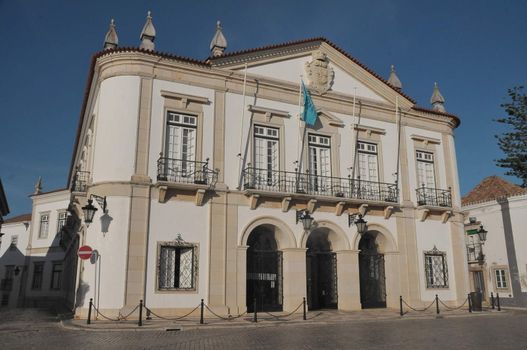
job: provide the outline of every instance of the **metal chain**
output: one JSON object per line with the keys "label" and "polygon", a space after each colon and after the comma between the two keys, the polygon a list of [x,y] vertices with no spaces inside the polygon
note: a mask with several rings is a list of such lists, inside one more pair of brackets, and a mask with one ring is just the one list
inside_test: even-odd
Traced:
{"label": "metal chain", "polygon": [[188,316],[198,309],[201,305],[200,304],[197,306],[192,310],[188,313],[182,316],[174,318],[169,318],[160,316],[155,313],[150,309],[148,307],[144,306],[146,310],[156,317],[165,320],[169,320],[173,321],[182,319]]}
{"label": "metal chain", "polygon": [[295,310],[288,314],[284,315],[275,315],[269,312],[262,312],[269,315],[275,318],[283,318],[288,317],[295,313],[302,305],[303,307],[304,302],[302,302]]}
{"label": "metal chain", "polygon": [[439,298],[439,302],[448,310],[445,311],[453,311],[461,309],[467,302],[468,300],[468,298],[466,298],[463,304],[462,304],[458,307],[452,308],[443,303]]}
{"label": "metal chain", "polygon": [[97,313],[96,317],[101,316],[105,319],[109,321],[115,321],[113,322],[120,321],[119,316],[117,319],[113,319],[106,316],[99,311],[95,306],[96,305],[92,305],[92,306]]}
{"label": "metal chain", "polygon": [[236,319],[242,317],[248,313],[246,312],[245,312],[239,315],[235,316],[224,317],[217,314],[213,311],[210,309],[208,305],[205,305],[205,307],[210,313],[216,317],[224,320],[228,320],[228,321]]}
{"label": "metal chain", "polygon": [[406,306],[414,311],[421,312],[423,312],[429,309],[435,302],[435,300],[432,301],[432,303],[423,309],[416,309],[412,307],[403,300],[405,299],[402,299],[403,302]]}
{"label": "metal chain", "polygon": [[118,320],[125,320],[140,307],[139,306],[138,304],[130,313],[125,316],[123,316],[119,311]]}

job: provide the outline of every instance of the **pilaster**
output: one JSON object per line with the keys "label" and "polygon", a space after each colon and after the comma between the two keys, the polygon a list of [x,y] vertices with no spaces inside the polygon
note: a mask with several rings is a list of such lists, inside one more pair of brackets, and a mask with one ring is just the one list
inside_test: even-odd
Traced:
{"label": "pilaster", "polygon": [[359,251],[355,250],[342,250],[336,252],[337,256],[337,276],[338,308],[340,310],[344,310],[348,311],[361,309],[360,294],[359,258],[358,257]]}
{"label": "pilaster", "polygon": [[[283,255],[283,312],[291,312],[296,309],[307,295],[306,284],[306,248],[287,248],[282,249]],[[302,307],[297,311],[302,313]]]}

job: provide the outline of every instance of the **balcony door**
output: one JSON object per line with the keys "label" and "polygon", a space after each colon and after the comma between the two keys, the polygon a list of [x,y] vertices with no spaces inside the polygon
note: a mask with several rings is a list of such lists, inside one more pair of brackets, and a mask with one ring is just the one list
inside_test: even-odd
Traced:
{"label": "balcony door", "polygon": [[434,159],[432,153],[428,152],[417,151],[416,154],[417,163],[418,185],[420,187],[430,188],[431,189],[436,188],[435,174],[434,167]]}
{"label": "balcony door", "polygon": [[331,181],[331,141],[330,137],[318,135],[309,134],[309,171],[310,179],[309,183],[311,191],[323,194],[330,191]]}
{"label": "balcony door", "polygon": [[274,187],[278,185],[279,175],[279,128],[265,127],[266,126],[254,125],[254,180],[256,188],[263,188]]}
{"label": "balcony door", "polygon": [[168,112],[167,119],[165,146],[165,157],[168,158],[166,162],[168,173],[172,174],[176,177],[185,177],[190,176],[195,173],[196,143],[196,136],[197,118],[194,116],[181,114],[172,112]]}

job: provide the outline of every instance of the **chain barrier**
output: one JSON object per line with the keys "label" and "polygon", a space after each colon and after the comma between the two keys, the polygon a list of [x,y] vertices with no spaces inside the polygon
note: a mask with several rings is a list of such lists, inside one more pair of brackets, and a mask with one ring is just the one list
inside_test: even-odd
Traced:
{"label": "chain barrier", "polygon": [[264,312],[266,311],[262,312],[269,315],[272,317],[277,319],[284,318],[288,317],[292,315],[298,311],[304,304],[304,302],[302,302],[296,309],[289,313],[285,315],[275,315],[269,312]]}
{"label": "chain barrier", "polygon": [[237,319],[246,315],[247,315],[247,312],[245,312],[239,315],[235,316],[233,316],[229,315],[228,317],[220,316],[210,309],[208,305],[204,305],[207,310],[213,315],[218,318],[229,321],[236,319]]}
{"label": "chain barrier", "polygon": [[439,299],[439,303],[445,307],[446,309],[446,311],[455,311],[460,309],[468,302],[468,298],[466,298],[464,302],[459,307],[455,307],[453,308],[448,306]]}
{"label": "chain barrier", "polygon": [[99,311],[95,306],[95,305],[90,306],[97,312],[95,319],[97,319],[98,316],[100,316],[105,319],[109,321],[117,322],[122,320],[119,317],[119,315],[117,319],[113,319],[109,317],[106,316]]}
{"label": "chain barrier", "polygon": [[423,309],[417,309],[412,307],[403,300],[405,299],[402,299],[402,301],[404,304],[405,305],[412,310],[418,312],[422,312],[427,311],[433,304],[434,306],[435,300],[433,300],[431,304],[430,304],[426,307]]}
{"label": "chain barrier", "polygon": [[201,304],[198,304],[195,308],[188,313],[182,316],[177,317],[173,318],[165,317],[159,315],[153,312],[152,310],[145,306],[144,307],[150,315],[154,315],[156,317],[160,319],[172,321],[175,321],[180,320],[190,315],[198,309],[200,308]]}
{"label": "chain barrier", "polygon": [[118,320],[127,320],[127,318],[131,315],[138,309],[140,305],[137,305],[132,311],[125,316],[123,316],[119,311]]}

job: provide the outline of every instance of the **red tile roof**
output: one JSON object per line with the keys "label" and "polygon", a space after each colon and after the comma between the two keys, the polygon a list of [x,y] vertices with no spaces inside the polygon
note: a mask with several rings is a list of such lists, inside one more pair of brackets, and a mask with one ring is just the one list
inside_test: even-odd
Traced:
{"label": "red tile roof", "polygon": [[521,187],[509,182],[498,176],[489,176],[481,181],[478,185],[462,198],[462,205],[467,205],[475,203],[486,202],[501,198],[508,197],[516,195],[527,194],[527,189]]}
{"label": "red tile roof", "polygon": [[31,221],[32,214],[30,213],[26,213],[28,214],[23,214],[12,217],[4,220],[4,226],[5,224],[21,222]]}

